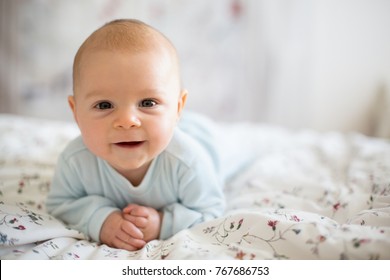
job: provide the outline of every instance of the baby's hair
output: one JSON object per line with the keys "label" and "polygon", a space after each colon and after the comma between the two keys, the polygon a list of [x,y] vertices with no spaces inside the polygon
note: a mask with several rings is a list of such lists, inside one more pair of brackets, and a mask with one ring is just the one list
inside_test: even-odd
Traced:
{"label": "baby's hair", "polygon": [[79,78],[79,69],[83,54],[87,51],[102,50],[115,51],[113,50],[126,51],[130,51],[135,53],[153,49],[156,48],[163,48],[169,51],[173,58],[176,65],[179,69],[179,63],[175,47],[167,37],[156,29],[141,21],[133,19],[117,19],[107,23],[92,33],[83,43],[80,47],[75,56],[73,66],[73,90],[75,93],[75,86]]}

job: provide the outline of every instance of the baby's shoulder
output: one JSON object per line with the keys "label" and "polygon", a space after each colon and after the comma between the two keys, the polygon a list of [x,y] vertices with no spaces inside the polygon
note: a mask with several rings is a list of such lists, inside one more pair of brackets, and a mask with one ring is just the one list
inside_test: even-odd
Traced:
{"label": "baby's shoulder", "polygon": [[174,134],[170,143],[164,152],[164,154],[172,159],[177,161],[190,167],[193,163],[202,158],[207,157],[207,154],[198,142],[193,137],[179,129],[176,129]]}
{"label": "baby's shoulder", "polygon": [[81,136],[78,136],[78,137],[74,139],[70,142],[69,143],[61,153],[61,157],[66,161],[68,161],[75,158],[82,157],[91,157],[92,155],[87,148],[84,143]]}

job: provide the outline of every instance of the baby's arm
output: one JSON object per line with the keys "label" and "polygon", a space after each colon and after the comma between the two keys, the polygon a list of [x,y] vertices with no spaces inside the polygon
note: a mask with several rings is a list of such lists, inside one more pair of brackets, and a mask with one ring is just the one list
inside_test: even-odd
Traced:
{"label": "baby's arm", "polygon": [[193,160],[191,166],[181,165],[178,171],[177,178],[181,178],[178,181],[177,202],[167,205],[162,209],[164,217],[160,234],[160,239],[166,239],[184,229],[189,228],[197,224],[219,217],[224,213],[225,205],[225,199],[221,182],[210,159],[199,152],[197,159]]}
{"label": "baby's arm", "polygon": [[139,229],[131,222],[125,219],[121,212],[115,211],[109,215],[103,224],[100,233],[100,238],[101,242],[111,247],[133,251],[140,249],[147,243],[143,240],[144,236],[143,232]]}
{"label": "baby's arm", "polygon": [[162,217],[162,213],[154,209],[154,208],[142,206],[134,204],[130,204],[123,209],[123,214],[125,219],[129,222],[136,226],[143,234],[143,241],[148,242],[158,238],[160,234]]}

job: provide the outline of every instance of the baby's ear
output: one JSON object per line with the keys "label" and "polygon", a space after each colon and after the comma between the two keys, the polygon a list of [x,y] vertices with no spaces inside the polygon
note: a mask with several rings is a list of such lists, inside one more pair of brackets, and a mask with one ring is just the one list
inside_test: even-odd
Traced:
{"label": "baby's ear", "polygon": [[178,118],[180,118],[181,114],[186,102],[188,93],[187,90],[183,89],[180,94],[178,102]]}
{"label": "baby's ear", "polygon": [[69,96],[68,97],[68,103],[72,111],[75,121],[77,122],[76,109],[75,99],[73,95]]}

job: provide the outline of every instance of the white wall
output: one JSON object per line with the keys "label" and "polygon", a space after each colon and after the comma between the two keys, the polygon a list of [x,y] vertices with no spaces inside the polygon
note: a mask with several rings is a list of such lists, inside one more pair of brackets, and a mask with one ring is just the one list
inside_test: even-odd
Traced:
{"label": "white wall", "polygon": [[[312,126],[330,129],[336,124],[337,128],[362,130],[367,133],[380,133],[379,126],[387,124],[387,135],[390,136],[390,5],[390,1],[365,1],[361,0],[351,1],[331,1],[327,3],[321,2],[316,9],[316,28],[317,32],[314,37],[313,77],[312,97],[313,101],[312,108],[313,112]],[[386,104],[388,112],[380,112],[382,104]]]}
{"label": "white wall", "polygon": [[369,134],[390,137],[390,1],[343,0],[313,1],[260,1],[253,3],[249,25],[256,21],[260,27],[254,32],[260,52],[254,52],[253,72],[265,73],[266,78],[261,86],[264,92],[263,99],[266,103],[265,109],[267,112],[264,119],[271,122],[297,128],[306,127],[322,130],[354,130]]}
{"label": "white wall", "polygon": [[358,131],[371,135],[390,136],[390,1],[384,0],[214,0],[126,1],[99,0],[69,1],[64,0],[52,1],[46,0],[12,1],[0,0],[0,15],[1,20],[0,37],[0,112],[7,112],[60,119],[72,119],[70,111],[67,107],[66,96],[71,94],[71,69],[74,55],[82,41],[95,29],[113,18],[132,17],[144,20],[164,32],[175,43],[181,58],[184,83],[190,92],[188,107],[223,121],[262,121],[297,128],[311,128],[322,130]]}

